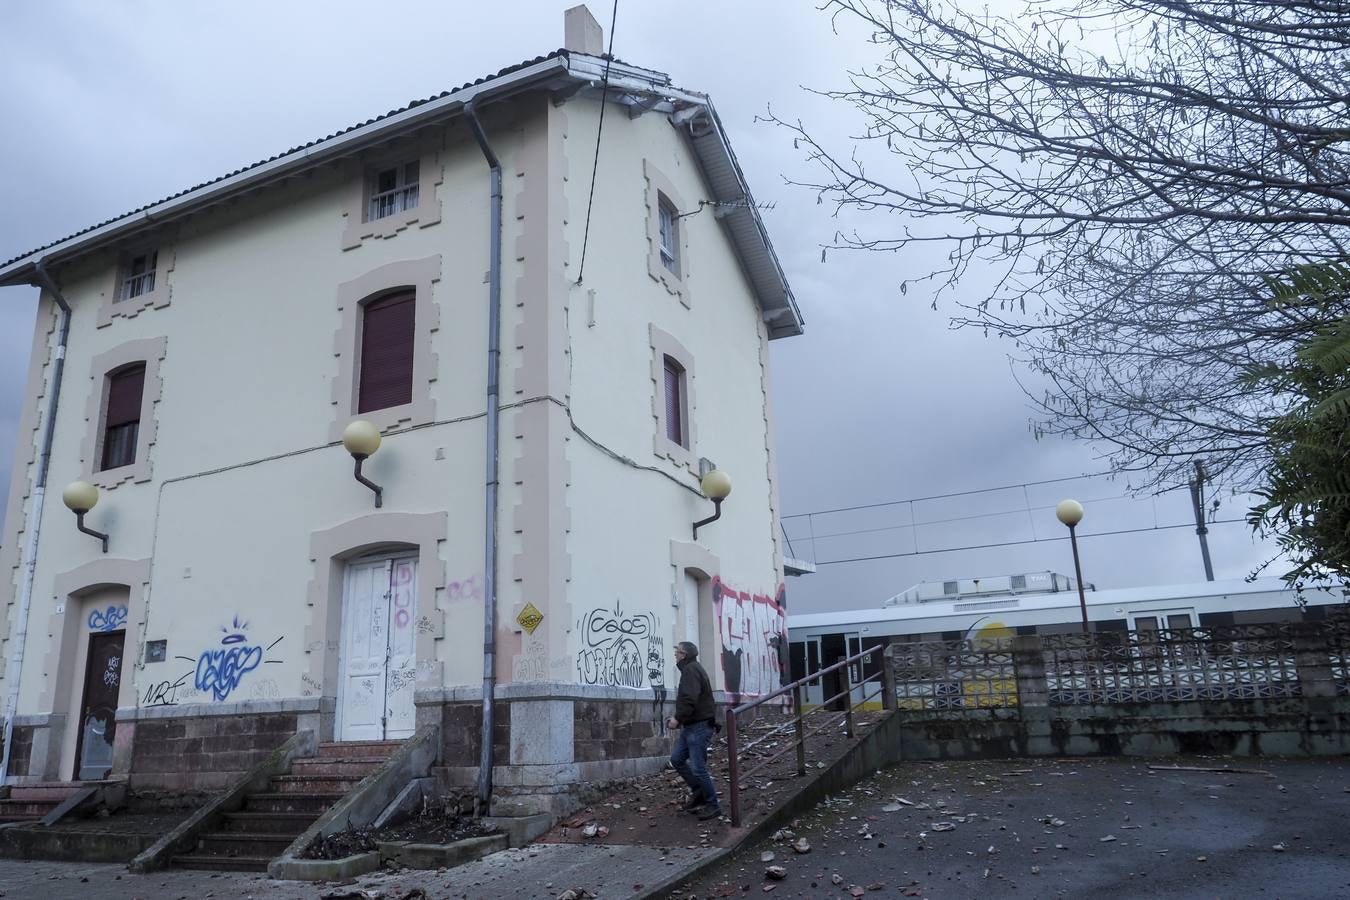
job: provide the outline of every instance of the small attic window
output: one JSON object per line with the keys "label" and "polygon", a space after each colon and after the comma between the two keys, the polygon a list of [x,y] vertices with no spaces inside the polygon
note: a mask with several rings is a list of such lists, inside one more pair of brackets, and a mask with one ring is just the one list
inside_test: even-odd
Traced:
{"label": "small attic window", "polygon": [[121,302],[147,294],[154,290],[158,256],[157,250],[130,257],[125,265],[116,298],[114,302]]}
{"label": "small attic window", "polygon": [[373,221],[400,213],[417,207],[419,199],[420,162],[415,160],[396,166],[377,170],[374,174],[371,188],[368,215],[368,220]]}

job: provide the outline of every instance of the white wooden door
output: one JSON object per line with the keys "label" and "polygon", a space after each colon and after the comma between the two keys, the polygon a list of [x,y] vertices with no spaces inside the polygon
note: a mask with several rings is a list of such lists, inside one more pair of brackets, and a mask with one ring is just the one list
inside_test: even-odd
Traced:
{"label": "white wooden door", "polygon": [[415,558],[386,559],[358,562],[347,567],[343,615],[343,636],[339,690],[338,739],[346,741],[396,739],[412,735],[414,722],[413,694],[416,666],[414,652],[416,577]]}
{"label": "white wooden door", "polygon": [[416,561],[413,557],[392,560],[390,593],[388,660],[385,696],[385,739],[398,739],[410,737],[415,729],[414,691],[416,678],[415,641]]}
{"label": "white wooden door", "polygon": [[[699,581],[696,576],[686,571],[684,575],[684,589],[685,633],[681,639],[693,643],[700,648],[700,656],[711,653],[715,648],[705,648],[700,645],[701,638],[699,626]],[[708,665],[708,659],[704,659],[705,669]]]}

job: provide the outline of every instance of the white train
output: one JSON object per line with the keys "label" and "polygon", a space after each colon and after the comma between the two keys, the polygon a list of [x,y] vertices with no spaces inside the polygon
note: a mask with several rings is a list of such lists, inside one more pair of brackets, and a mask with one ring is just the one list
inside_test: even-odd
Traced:
{"label": "white train", "polygon": [[[790,678],[797,680],[867,647],[892,643],[931,640],[957,640],[974,637],[1079,632],[1082,618],[1077,590],[1070,579],[1051,573],[934,583],[943,589],[921,584],[888,600],[879,608],[788,615]],[[1323,620],[1332,606],[1345,606],[1349,599],[1343,590],[1308,589],[1301,600],[1281,579],[1267,578],[1252,581],[1236,580],[1085,592],[1089,624],[1092,631],[1152,630],[1218,625]],[[814,684],[808,687],[804,702],[817,704],[842,686]],[[880,666],[868,665],[863,676],[873,675]]]}

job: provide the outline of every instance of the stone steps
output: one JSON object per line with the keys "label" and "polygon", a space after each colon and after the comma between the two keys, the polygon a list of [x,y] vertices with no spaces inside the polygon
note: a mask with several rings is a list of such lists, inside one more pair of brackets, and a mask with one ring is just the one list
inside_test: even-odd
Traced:
{"label": "stone steps", "polygon": [[355,757],[374,758],[383,762],[403,741],[353,741],[351,742],[326,742],[318,744],[318,758],[351,758]]}
{"label": "stone steps", "polygon": [[292,833],[268,833],[260,834],[230,831],[205,833],[201,836],[198,852],[214,856],[239,857],[245,858],[265,856],[269,859],[281,854],[285,849],[310,823],[305,823],[299,830]]}
{"label": "stone steps", "polygon": [[274,776],[271,781],[272,791],[280,793],[296,793],[300,794],[317,793],[334,793],[345,794],[358,784],[365,776],[342,776],[320,775],[309,776],[299,775]]}
{"label": "stone steps", "polygon": [[226,813],[222,818],[222,829],[231,832],[244,832],[258,834],[287,834],[293,837],[303,832],[323,810],[304,812],[238,812]]}
{"label": "stone steps", "polygon": [[343,792],[322,793],[270,792],[262,792],[248,795],[240,812],[245,813],[283,813],[308,814],[315,817],[342,798]]}
{"label": "stone steps", "polygon": [[8,799],[35,802],[50,802],[58,804],[77,791],[86,786],[81,782],[72,782],[68,783],[42,783],[11,786]]}
{"label": "stone steps", "polygon": [[292,775],[309,777],[322,776],[335,776],[364,778],[377,769],[384,762],[384,758],[364,757],[343,757],[331,756],[296,760],[291,769]]}
{"label": "stone steps", "polygon": [[25,822],[41,819],[72,795],[86,786],[85,782],[45,782],[11,786],[7,799],[0,799],[0,823],[13,822]]}
{"label": "stone steps", "polygon": [[43,817],[55,807],[58,803],[32,802],[5,799],[0,801],[0,823],[35,821]]}
{"label": "stone steps", "polygon": [[200,852],[192,854],[180,855],[172,857],[172,864],[180,868],[223,871],[242,871],[265,872],[268,864],[273,857],[269,856],[250,857],[246,856],[220,856]]}
{"label": "stone steps", "polygon": [[321,743],[317,756],[294,760],[289,774],[273,776],[266,790],[247,795],[240,810],[223,814],[217,830],[201,834],[194,852],[173,857],[173,864],[183,868],[243,871],[265,871],[269,862],[280,854],[327,810],[372,772],[376,770],[401,741]]}

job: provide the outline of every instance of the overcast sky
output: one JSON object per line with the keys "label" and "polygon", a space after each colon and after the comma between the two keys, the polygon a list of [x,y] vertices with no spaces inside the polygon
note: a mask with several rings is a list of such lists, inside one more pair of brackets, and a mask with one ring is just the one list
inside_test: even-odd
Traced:
{"label": "overcast sky", "polygon": [[[865,63],[876,50],[847,28],[838,36],[812,2],[644,2],[621,0],[613,52],[625,61],[669,72],[680,86],[711,94],[758,201],[777,205],[763,215],[807,322],[806,335],[774,342],[772,354],[782,512],[785,516],[1011,486],[1004,490],[785,520],[796,556],[820,561],[923,551],[919,555],[821,566],[818,574],[788,581],[793,611],[873,606],[916,582],[1047,570],[1073,572],[1069,546],[1052,512],[1056,500],[1075,495],[1087,505],[1081,544],[1085,580],[1104,588],[1203,580],[1193,528],[1093,537],[1098,533],[1183,523],[1191,516],[1185,490],[1142,500],[1121,500],[1127,484],[1099,479],[1021,486],[1105,469],[1092,446],[1031,438],[1028,407],[1011,374],[1008,344],[946,327],[952,308],[913,288],[903,298],[896,287],[924,261],[900,255],[820,253],[839,225],[813,196],[784,183],[808,170],[788,135],[755,119],[768,108],[846,143],[857,122],[802,89],[840,86],[848,69]],[[5,6],[0,37],[0,178],[0,261],[325,134],[562,46],[562,0],[481,4],[384,0],[376,17],[369,2],[234,2],[223,4],[47,0]],[[0,288],[0,473],[10,470],[37,295],[34,288]],[[1217,577],[1241,577],[1270,553],[1239,523],[1212,525],[1211,544]],[[1217,518],[1241,519],[1246,504],[1226,501]],[[595,1],[590,7],[608,31],[611,4]],[[973,280],[957,296],[978,300],[981,285]],[[945,548],[1008,543],[1010,547],[941,552]],[[50,483],[60,487],[74,474],[53,471]],[[0,478],[0,515],[9,484]]]}

